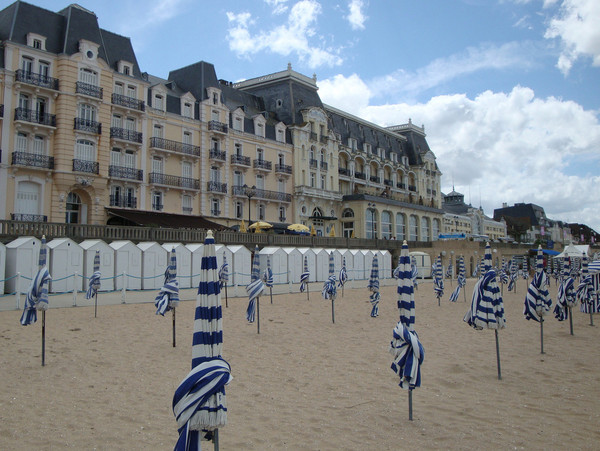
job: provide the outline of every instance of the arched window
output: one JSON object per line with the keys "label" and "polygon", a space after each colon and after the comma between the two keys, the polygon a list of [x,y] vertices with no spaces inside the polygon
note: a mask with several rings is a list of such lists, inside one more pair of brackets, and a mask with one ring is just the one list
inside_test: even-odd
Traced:
{"label": "arched window", "polygon": [[432,224],[433,224],[432,231],[433,239],[434,241],[438,239],[439,238],[440,230],[440,220],[436,218],[434,218]]}
{"label": "arched window", "polygon": [[406,218],[404,214],[402,213],[397,213],[396,216],[396,239],[399,240],[405,240],[406,238]]}
{"label": "arched window", "polygon": [[67,197],[66,204],[66,217],[65,222],[68,223],[76,224],[80,222],[81,200],[79,196],[76,193],[70,192]]}
{"label": "arched window", "polygon": [[351,238],[354,231],[354,221],[352,220],[354,217],[354,213],[352,209],[346,208],[342,213],[342,217],[343,237],[347,238]]}
{"label": "arched window", "polygon": [[377,213],[375,208],[368,208],[366,211],[366,238],[371,239],[377,239]]}
{"label": "arched window", "polygon": [[418,241],[418,219],[415,215],[411,215],[409,219],[409,236],[410,241]]}
{"label": "arched window", "polygon": [[391,213],[388,211],[383,211],[381,215],[381,237],[384,239],[391,239],[392,235],[392,230]]}
{"label": "arched window", "polygon": [[430,235],[429,237],[430,227],[430,219],[427,217],[423,217],[421,220],[421,240],[424,241],[430,241]]}
{"label": "arched window", "polygon": [[323,220],[321,219],[323,215],[321,210],[319,210],[321,209],[317,207],[313,210],[312,215],[312,220],[314,225],[317,226],[323,226]]}

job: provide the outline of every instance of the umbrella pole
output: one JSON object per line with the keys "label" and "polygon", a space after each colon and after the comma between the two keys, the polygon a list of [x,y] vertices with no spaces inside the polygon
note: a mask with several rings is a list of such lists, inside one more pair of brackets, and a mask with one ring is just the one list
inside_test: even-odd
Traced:
{"label": "umbrella pole", "polygon": [[219,437],[218,428],[213,431],[213,449],[216,451],[220,450],[219,449]]}
{"label": "umbrella pole", "polygon": [[344,285],[342,285],[342,297],[344,297]]}
{"label": "umbrella pole", "polygon": [[441,306],[440,300],[441,296],[438,296],[438,306]]}
{"label": "umbrella pole", "polygon": [[412,421],[413,419],[413,414],[412,395],[412,390],[410,387],[408,391],[409,410],[409,420]]}
{"label": "umbrella pole", "polygon": [[257,333],[260,334],[260,322],[259,303],[259,298],[257,298],[256,301],[256,308],[257,326]]}
{"label": "umbrella pole", "polygon": [[570,335],[574,335],[573,328],[572,311],[572,307],[569,306],[568,308],[569,312],[570,332]]}
{"label": "umbrella pole", "polygon": [[589,305],[590,324],[588,325],[593,326],[594,326],[593,318],[592,307],[592,303],[587,304]]}
{"label": "umbrella pole", "polygon": [[334,300],[333,298],[331,302],[332,306],[332,323],[335,323],[335,311],[334,304]]}
{"label": "umbrella pole", "polygon": [[540,318],[540,329],[541,347],[541,354],[545,354],[544,350],[543,341],[543,325],[544,319],[542,318],[544,317]]}
{"label": "umbrella pole", "polygon": [[308,281],[306,285],[307,289],[307,300],[309,300],[309,286]]}
{"label": "umbrella pole", "polygon": [[176,310],[174,307],[172,310],[172,332],[173,336],[172,337],[172,341],[173,347],[176,347]]}
{"label": "umbrella pole", "polygon": [[97,310],[98,296],[98,292],[96,292],[95,297],[95,308],[94,312],[95,314],[94,316],[96,319],[97,315]]}
{"label": "umbrella pole", "polygon": [[227,284],[225,284],[225,290],[226,304],[226,308],[228,308],[228,299],[227,288]]}
{"label": "umbrella pole", "polygon": [[270,288],[270,298],[271,304],[273,304],[272,291],[272,287],[268,287]]}
{"label": "umbrella pole", "polygon": [[46,311],[42,309],[42,366],[45,366],[45,327]]}
{"label": "umbrella pole", "polygon": [[498,331],[499,330],[495,329],[496,353],[497,355],[497,363],[498,375],[498,379],[501,380],[502,379],[501,374],[500,354],[499,353],[499,342]]}

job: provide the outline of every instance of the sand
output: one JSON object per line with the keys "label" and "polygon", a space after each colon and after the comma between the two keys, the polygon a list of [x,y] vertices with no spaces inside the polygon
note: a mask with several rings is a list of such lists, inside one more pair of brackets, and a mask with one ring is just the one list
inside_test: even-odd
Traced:
{"label": "sand", "polygon": [[[305,294],[284,294],[260,297],[260,330],[245,321],[246,298],[229,298],[229,307],[224,309],[224,357],[232,366],[233,382],[226,388],[230,422],[220,433],[221,450],[269,450],[528,449],[598,449],[600,416],[600,317],[596,317],[596,327],[589,327],[589,315],[574,313],[574,336],[569,335],[569,324],[549,317],[544,326],[545,355],[540,354],[540,325],[522,317],[526,281],[519,280],[516,294],[503,292],[508,325],[500,334],[502,380],[497,379],[494,331],[470,329],[462,319],[468,307],[461,295],[457,304],[447,301],[452,288],[447,280],[442,306],[438,307],[430,280],[420,285],[416,295],[416,328],[426,352],[422,373],[422,386],[413,392],[414,421],[408,421],[408,397],[390,368],[389,342],[398,317],[395,286],[382,287],[380,317],[371,319],[367,288],[346,289],[336,302],[335,325],[331,320],[331,303],[320,296],[321,283],[311,284],[310,301]],[[156,317],[153,303],[119,305],[119,293],[101,294],[101,304],[111,299],[116,305],[101,305],[95,319],[93,306],[56,308],[47,311],[46,366],[41,367],[41,321],[26,327],[19,325],[20,311],[0,311],[0,449],[23,450],[39,449],[172,450],[177,438],[176,425],[171,408],[173,393],[190,368],[194,290],[186,290],[177,313],[177,347],[172,348],[172,316]],[[469,300],[475,280],[469,279],[466,292]],[[154,291],[137,295],[153,302]],[[556,300],[556,287],[552,281],[551,294]],[[10,297],[3,297],[0,303],[13,302]],[[206,441],[203,449],[213,449]]]}

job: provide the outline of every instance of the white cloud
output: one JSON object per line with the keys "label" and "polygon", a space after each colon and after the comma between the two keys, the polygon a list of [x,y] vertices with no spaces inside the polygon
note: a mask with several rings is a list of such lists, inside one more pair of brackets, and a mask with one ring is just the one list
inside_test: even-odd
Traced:
{"label": "white cloud", "polygon": [[600,66],[600,2],[596,0],[564,0],[561,6],[559,14],[551,20],[545,35],[548,39],[558,38],[562,45],[562,51],[556,66],[567,76],[575,61],[582,57],[591,57],[594,66]]}
{"label": "white cloud", "polygon": [[[425,124],[428,142],[435,154],[442,173],[442,191],[450,191],[453,178],[457,189],[465,194],[467,202],[470,189],[472,203],[479,207],[479,191],[484,209],[489,216],[504,203],[530,202],[543,206],[549,218],[587,224],[600,231],[598,187],[600,183],[600,122],[596,112],[587,111],[575,102],[552,98],[538,99],[530,88],[515,86],[510,93],[485,91],[473,99],[461,94],[432,97],[427,103],[407,104],[368,105],[371,93],[368,85],[355,75],[347,78],[340,76],[319,83],[321,97],[325,103],[338,107],[365,119],[384,126],[406,123],[410,117],[416,125]],[[345,97],[339,93],[346,91]]]}
{"label": "white cloud", "polygon": [[363,13],[364,3],[362,0],[351,0],[349,4],[349,13],[346,17],[351,26],[355,30],[361,30],[365,28],[364,24],[367,18]]}
{"label": "white cloud", "polygon": [[[284,56],[296,54],[301,62],[305,62],[311,69],[321,66],[338,66],[344,61],[338,54],[338,50],[325,46],[317,35],[315,27],[318,17],[321,13],[321,5],[314,0],[301,0],[294,4],[290,10],[285,24],[276,26],[267,31],[263,31],[253,35],[249,29],[255,23],[250,13],[227,13],[230,26],[227,37],[230,49],[242,57],[248,57],[263,51],[269,51]],[[314,41],[318,41],[315,46]]]}
{"label": "white cloud", "polygon": [[285,13],[288,9],[287,4],[286,6],[287,0],[264,0],[269,6],[273,7],[273,14],[279,15]]}

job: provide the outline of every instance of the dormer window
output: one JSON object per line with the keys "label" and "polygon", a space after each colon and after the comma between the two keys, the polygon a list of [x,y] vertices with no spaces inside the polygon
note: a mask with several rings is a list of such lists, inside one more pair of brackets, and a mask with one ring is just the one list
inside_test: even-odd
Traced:
{"label": "dormer window", "polygon": [[132,75],[133,71],[133,67],[132,63],[128,62],[129,61],[119,60],[117,66],[118,72],[128,76]]}
{"label": "dormer window", "polygon": [[155,94],[154,97],[154,108],[159,110],[164,111],[164,97],[160,94]]}
{"label": "dormer window", "polygon": [[265,137],[265,117],[259,114],[254,117],[254,124],[255,134],[256,136]]}
{"label": "dormer window", "polygon": [[218,93],[213,93],[212,97],[213,101],[213,105],[218,105]]}
{"label": "dormer window", "polygon": [[41,50],[46,50],[46,37],[33,33],[28,33],[27,38],[27,45],[36,49]]}
{"label": "dormer window", "polygon": [[258,123],[257,126],[256,135],[259,136],[264,137],[265,133],[264,130],[264,126],[262,123]]}
{"label": "dormer window", "polygon": [[192,107],[191,103],[187,102],[185,102],[183,108],[183,116],[186,117],[191,118],[192,116]]}

